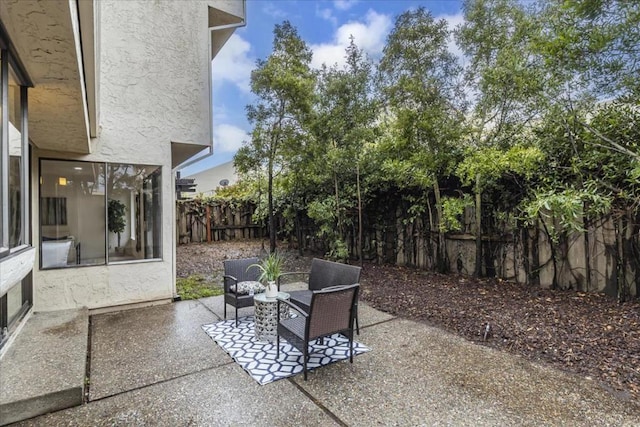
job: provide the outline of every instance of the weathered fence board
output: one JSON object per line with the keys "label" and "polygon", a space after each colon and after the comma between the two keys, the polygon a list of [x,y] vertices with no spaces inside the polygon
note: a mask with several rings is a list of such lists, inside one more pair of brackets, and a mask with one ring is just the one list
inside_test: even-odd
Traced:
{"label": "weathered fence board", "polygon": [[[540,223],[532,227],[513,229],[503,226],[500,230],[492,229],[482,237],[482,274],[544,287],[556,286],[561,289],[604,292],[622,299],[638,296],[640,272],[640,217],[629,212],[622,220],[615,220],[610,216],[585,224],[585,231],[562,236],[557,242],[551,241]],[[387,262],[427,269],[436,269],[437,232],[429,229],[429,218],[407,219],[407,209],[399,206],[382,219],[378,216],[375,223],[364,214],[363,229],[363,258],[381,263]],[[254,207],[250,205],[236,207],[216,205],[209,206],[209,214],[189,208],[187,204],[179,204],[176,213],[178,240],[181,243],[260,238],[269,234],[266,226],[252,222]],[[472,275],[476,268],[475,215],[471,206],[464,212],[461,232],[447,234],[445,242],[446,259],[449,271]],[[290,245],[315,252],[327,250],[326,242],[316,236],[317,226],[301,213],[296,219],[296,229],[290,235],[278,234],[279,241],[288,240]],[[346,235],[346,244],[354,258],[358,257],[357,226]],[[278,217],[279,230],[284,230],[284,218]]]}

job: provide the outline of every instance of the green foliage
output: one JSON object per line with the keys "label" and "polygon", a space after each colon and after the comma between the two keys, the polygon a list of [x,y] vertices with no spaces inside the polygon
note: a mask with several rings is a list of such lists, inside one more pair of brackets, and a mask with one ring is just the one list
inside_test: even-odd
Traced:
{"label": "green foliage", "polygon": [[307,209],[307,215],[318,225],[320,237],[331,235],[335,232],[335,217],[336,207],[335,198],[329,197],[323,200],[314,200],[309,203]]}
{"label": "green foliage", "polygon": [[349,254],[348,249],[346,244],[343,240],[337,239],[331,241],[329,245],[329,251],[325,256],[330,260],[340,262],[344,262],[349,259]]}
{"label": "green foliage", "polygon": [[257,267],[261,272],[258,280],[262,282],[267,282],[276,281],[282,272],[282,267],[284,262],[284,258],[276,252],[271,252],[268,256],[263,259],[259,264],[252,264],[249,268],[253,267]]}
{"label": "green foliage", "polygon": [[421,7],[415,10],[405,12],[396,19],[395,25],[388,37],[378,69],[378,86],[385,106],[389,108],[395,133],[391,140],[392,150],[385,151],[388,156],[386,168],[399,169],[402,175],[414,175],[421,182],[435,182],[434,177],[450,173],[458,153],[458,140],[463,122],[464,102],[458,77],[461,70],[454,55],[448,50],[449,31],[445,20],[436,21],[429,11]]}
{"label": "green foliage", "polygon": [[252,135],[235,157],[236,168],[243,174],[243,181],[192,207],[201,214],[207,201],[227,205],[256,204],[255,220],[270,220],[270,230],[275,238],[274,214],[285,219],[285,232],[292,232],[300,219],[311,218],[329,249],[328,256],[341,260],[349,256],[347,236],[354,236],[360,200],[370,226],[394,207],[383,204],[390,196],[407,208],[402,214],[406,225],[426,223],[439,234],[435,253],[444,254],[443,232],[462,229],[461,216],[470,197],[448,197],[456,190],[473,191],[479,199],[483,217],[505,225],[520,217],[542,220],[554,235],[581,230],[582,216],[589,218],[620,209],[637,210],[640,205],[640,110],[637,103],[639,89],[640,3],[617,0],[577,0],[526,2],[515,0],[464,0],[465,21],[454,31],[455,40],[466,55],[463,68],[450,50],[452,32],[444,20],[437,20],[424,8],[412,9],[398,16],[376,67],[352,40],[345,53],[346,65],[324,67],[316,72],[310,70],[311,51],[288,22],[275,26],[273,51],[266,60],[259,61],[250,82],[257,101],[246,110],[253,128]]}
{"label": "green foliage", "polygon": [[517,174],[529,179],[537,172],[540,164],[544,159],[544,154],[538,147],[527,147],[520,145],[515,145],[504,151],[495,147],[489,147],[478,149],[469,149],[466,157],[457,166],[456,173],[465,185],[474,185],[476,178],[479,174],[484,182],[495,180],[500,178],[506,174]]}
{"label": "green foliage", "polygon": [[126,208],[125,204],[120,201],[116,199],[109,199],[108,204],[108,231],[115,233],[121,233],[125,230],[126,222],[125,216],[126,212]]}
{"label": "green foliage", "polygon": [[247,117],[253,126],[251,141],[245,143],[235,156],[234,163],[240,172],[245,173],[265,167],[267,174],[267,213],[269,218],[270,250],[275,251],[277,229],[274,215],[273,194],[273,177],[288,166],[289,154],[297,146],[305,122],[311,110],[312,95],[316,79],[310,69],[311,51],[299,36],[296,29],[287,20],[274,28],[273,51],[267,60],[257,60],[257,68],[251,73],[251,90],[257,97],[257,104],[247,105]]}
{"label": "green foliage", "polygon": [[593,191],[585,190],[566,189],[562,191],[543,191],[535,193],[533,199],[523,205],[524,220],[530,223],[538,219],[546,221],[552,240],[557,243],[559,234],[574,231],[583,233],[583,217],[596,218],[608,212],[611,207],[611,199]]}
{"label": "green foliage", "polygon": [[220,287],[208,282],[202,275],[197,275],[192,275],[186,278],[176,278],[176,289],[182,300],[188,300],[201,298],[220,295],[224,294],[224,290]]}
{"label": "green foliage", "polygon": [[473,206],[473,201],[470,195],[466,194],[461,198],[451,197],[442,197],[442,205],[443,219],[439,224],[441,232],[447,232],[452,231],[457,232],[462,231],[463,228],[460,220],[462,217],[466,208]]}

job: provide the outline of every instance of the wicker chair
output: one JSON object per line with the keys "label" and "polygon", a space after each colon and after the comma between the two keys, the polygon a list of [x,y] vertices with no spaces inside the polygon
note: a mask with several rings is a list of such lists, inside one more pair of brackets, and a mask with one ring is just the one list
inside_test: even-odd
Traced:
{"label": "wicker chair", "polygon": [[[304,275],[308,276],[308,290],[288,291],[290,295],[290,301],[301,307],[304,311],[309,311],[311,301],[312,291],[340,285],[347,285],[358,284],[360,279],[361,267],[355,266],[314,258],[311,264],[311,268],[309,272],[295,272],[283,273],[278,280],[278,287],[280,290],[281,279],[295,275]],[[356,328],[356,332],[359,336],[359,327],[357,305],[357,299],[354,316]]]}
{"label": "wicker chair", "polygon": [[235,292],[235,289],[239,283],[247,281],[257,281],[260,275],[260,271],[256,266],[250,267],[251,265],[259,263],[259,258],[250,258],[230,260],[223,261],[224,269],[224,274],[223,278],[224,284],[224,317],[226,320],[227,312],[227,303],[235,308],[236,327],[238,324],[238,308],[250,307],[254,304],[253,295],[245,295]]}
{"label": "wicker chair", "polygon": [[345,335],[349,340],[350,362],[353,363],[353,329],[355,310],[359,288],[359,283],[354,285],[336,286],[312,292],[309,310],[304,310],[295,303],[279,299],[278,304],[286,304],[298,312],[299,316],[279,320],[277,331],[277,349],[276,360],[279,360],[280,348],[280,338],[284,339],[303,353],[303,364],[304,380],[307,380],[307,364],[309,357],[309,346],[311,342],[338,333]]}

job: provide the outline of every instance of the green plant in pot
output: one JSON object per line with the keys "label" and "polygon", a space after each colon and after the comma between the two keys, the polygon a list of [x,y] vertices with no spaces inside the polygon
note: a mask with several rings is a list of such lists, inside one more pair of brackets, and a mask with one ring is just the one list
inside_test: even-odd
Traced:
{"label": "green plant in pot", "polygon": [[266,282],[266,287],[265,296],[269,298],[276,298],[278,290],[276,282],[282,271],[282,267],[284,259],[277,252],[272,252],[258,264],[251,265],[260,269],[261,273],[258,280],[262,282]]}
{"label": "green plant in pot", "polygon": [[109,232],[117,233],[117,242],[118,240],[116,251],[120,251],[121,237],[121,233],[125,230],[126,220],[125,221],[126,208],[125,204],[118,200],[114,199],[110,199],[108,202],[108,228]]}

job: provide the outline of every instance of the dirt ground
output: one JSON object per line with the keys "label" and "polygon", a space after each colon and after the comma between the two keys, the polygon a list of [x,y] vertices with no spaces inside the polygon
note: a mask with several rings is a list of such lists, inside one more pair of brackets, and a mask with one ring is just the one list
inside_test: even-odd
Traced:
{"label": "dirt ground", "polygon": [[[406,267],[365,263],[361,279],[361,298],[375,308],[398,316],[423,322],[450,331],[476,343],[523,356],[529,360],[551,364],[557,368],[596,380],[625,400],[640,400],[640,301],[618,304],[614,299],[601,294],[546,290],[494,279],[480,279],[454,274],[444,275]],[[221,283],[222,260],[266,254],[259,241],[232,241],[178,246],[177,251],[177,277],[186,277],[191,274],[202,274],[213,283]],[[295,251],[281,250],[285,257],[285,271],[308,271],[312,256],[299,257]]]}

